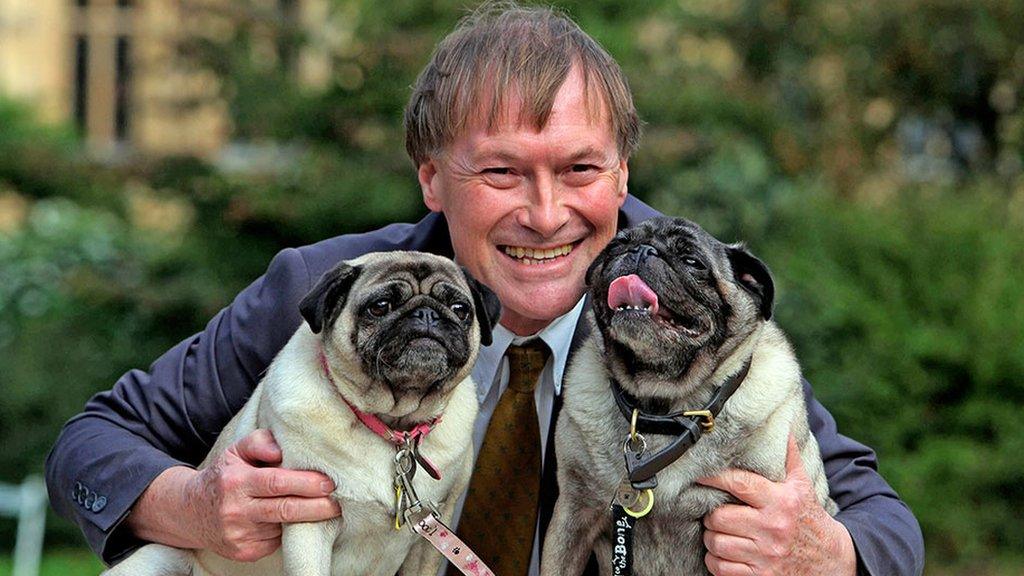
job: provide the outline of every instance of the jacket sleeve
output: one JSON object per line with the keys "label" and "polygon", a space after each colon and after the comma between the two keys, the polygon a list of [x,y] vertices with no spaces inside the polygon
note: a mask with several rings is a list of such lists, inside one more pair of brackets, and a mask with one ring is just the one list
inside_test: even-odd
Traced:
{"label": "jacket sleeve", "polygon": [[265,274],[245,289],[199,333],[181,342],[154,362],[147,371],[133,370],[123,375],[110,390],[92,396],[82,413],[68,420],[47,459],[46,475],[50,501],[58,513],[79,525],[92,549],[110,564],[141,545],[121,523],[145,488],[165,469],[178,465],[196,466],[202,461],[222,428],[247,399],[269,363],[301,323],[297,304],[313,283],[301,252],[288,248],[274,258]]}
{"label": "jacket sleeve", "polygon": [[849,531],[856,550],[859,575],[886,576],[909,576],[922,574],[924,566],[924,546],[920,526],[909,508],[886,482],[877,471],[877,460],[873,450],[838,433],[835,421],[831,415],[814,397],[810,386],[805,380],[804,388],[810,426],[819,444],[832,499],[836,502],[840,510],[836,517]]}

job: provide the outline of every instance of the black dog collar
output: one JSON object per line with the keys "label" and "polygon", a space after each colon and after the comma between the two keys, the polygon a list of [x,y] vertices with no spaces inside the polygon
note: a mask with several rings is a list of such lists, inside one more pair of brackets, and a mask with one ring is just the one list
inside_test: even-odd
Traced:
{"label": "black dog collar", "polygon": [[730,377],[720,386],[716,388],[709,402],[701,410],[683,411],[662,415],[649,413],[638,409],[638,401],[623,389],[615,378],[611,378],[611,389],[618,408],[627,421],[631,423],[636,412],[635,432],[677,436],[668,446],[656,452],[639,451],[632,454],[626,453],[626,465],[629,479],[635,489],[654,488],[657,484],[655,474],[677,460],[699,440],[705,431],[710,431],[714,425],[714,418],[718,416],[727,400],[733,395],[748,374],[751,362],[749,357],[738,372]]}

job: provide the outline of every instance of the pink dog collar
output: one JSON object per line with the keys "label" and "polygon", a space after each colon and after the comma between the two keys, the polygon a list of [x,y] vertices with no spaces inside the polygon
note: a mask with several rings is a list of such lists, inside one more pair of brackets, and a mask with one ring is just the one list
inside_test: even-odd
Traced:
{"label": "pink dog collar", "polygon": [[[408,444],[417,443],[430,433],[435,426],[440,423],[443,418],[439,415],[428,422],[417,424],[409,431],[395,430],[391,428],[375,415],[363,412],[358,409],[342,395],[342,398],[358,419],[371,431],[398,447],[406,446]],[[334,385],[326,356],[321,349],[319,356],[321,366],[329,381]]]}

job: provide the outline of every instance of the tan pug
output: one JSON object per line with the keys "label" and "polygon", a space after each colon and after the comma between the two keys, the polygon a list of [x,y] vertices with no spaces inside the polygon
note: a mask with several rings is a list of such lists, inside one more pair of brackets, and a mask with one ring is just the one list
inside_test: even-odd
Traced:
{"label": "tan pug", "polygon": [[[628,404],[650,415],[670,415],[693,424],[696,443],[658,471],[649,514],[633,521],[632,571],[645,576],[705,574],[702,518],[732,496],[694,482],[732,467],[750,470],[777,482],[784,479],[788,437],[792,431],[800,447],[800,456],[822,504],[834,515],[816,439],[809,432],[799,366],[783,333],[770,319],[775,288],[767,267],[740,245],[724,245],[691,221],[659,217],[620,233],[597,258],[587,275],[592,300],[591,333],[568,370],[563,387],[564,402],[556,427],[559,495],[545,541],[541,574],[564,576],[581,574],[593,550],[602,574],[620,573],[624,532],[618,524],[613,534],[612,498],[638,498],[630,509],[642,513],[649,496],[626,480],[628,456],[636,469],[672,452],[670,445],[680,437],[653,432],[624,446],[630,435],[630,421],[612,393],[615,384]],[[706,408],[718,388],[731,381],[739,385],[720,410],[710,431],[699,425],[710,423],[704,416],[683,416],[680,412]],[[624,485],[631,494],[619,495]]]}
{"label": "tan pug", "polygon": [[275,554],[253,563],[234,562],[207,551],[182,550],[160,545],[147,545],[106,573],[112,576],[162,575],[261,576],[436,575],[443,557],[410,529],[395,530],[395,445],[374,433],[358,419],[353,409],[376,416],[393,430],[405,430],[443,417],[420,442],[419,451],[443,473],[437,481],[421,470],[412,482],[421,500],[437,503],[444,521],[450,520],[456,501],[467,485],[473,466],[472,432],[477,410],[476,388],[470,376],[481,341],[487,344],[500,307],[494,293],[468,276],[449,259],[417,252],[384,252],[371,254],[340,264],[326,274],[299,305],[306,320],[276,357],[247,403],[225,428],[202,467],[232,444],[259,427],[271,430],[282,451],[284,468],[320,471],[332,478],[344,517],[322,522],[283,525],[282,546]]}

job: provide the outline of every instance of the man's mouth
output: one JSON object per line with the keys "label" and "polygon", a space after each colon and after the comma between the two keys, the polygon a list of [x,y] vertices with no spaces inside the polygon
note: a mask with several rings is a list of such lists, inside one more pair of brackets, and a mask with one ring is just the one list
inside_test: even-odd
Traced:
{"label": "man's mouth", "polygon": [[660,306],[657,295],[636,273],[616,278],[609,286],[607,304],[614,314],[628,314],[647,317],[662,325],[682,333],[690,337],[696,337],[704,332],[699,321],[695,318],[691,318],[676,314]]}
{"label": "man's mouth", "polygon": [[537,248],[518,246],[505,245],[500,247],[505,254],[527,265],[538,264],[549,261],[568,255],[574,248],[574,244],[566,244],[561,246],[550,248]]}

